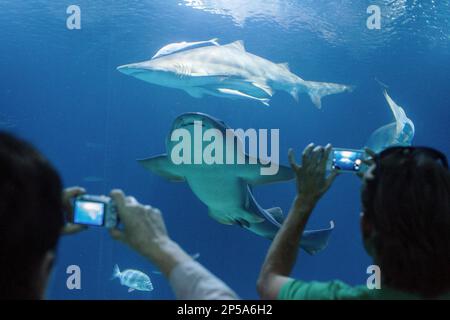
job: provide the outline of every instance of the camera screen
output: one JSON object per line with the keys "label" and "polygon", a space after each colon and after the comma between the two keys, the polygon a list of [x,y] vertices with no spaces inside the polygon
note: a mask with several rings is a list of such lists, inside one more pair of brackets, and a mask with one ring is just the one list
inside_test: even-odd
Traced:
{"label": "camera screen", "polygon": [[364,155],[362,151],[355,151],[337,150],[333,150],[332,170],[343,171],[357,172],[360,170],[363,163],[362,160]]}
{"label": "camera screen", "polygon": [[103,226],[104,222],[105,204],[100,202],[77,200],[74,206],[74,223],[79,224],[91,225],[98,226]]}

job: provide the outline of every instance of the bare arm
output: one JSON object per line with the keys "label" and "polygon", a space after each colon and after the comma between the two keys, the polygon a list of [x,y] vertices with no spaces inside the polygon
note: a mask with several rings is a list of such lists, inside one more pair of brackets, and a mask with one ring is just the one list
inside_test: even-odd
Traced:
{"label": "bare arm", "polygon": [[135,198],[130,196],[126,197],[121,190],[112,190],[111,195],[117,206],[118,214],[124,225],[124,230],[112,229],[111,234],[116,240],[120,240],[126,243],[132,248],[155,264],[162,273],[168,278],[174,267],[181,263],[193,260],[179,245],[170,239],[160,210],[147,205],[141,205]]}
{"label": "bare arm", "polygon": [[164,275],[169,281],[178,299],[196,299],[205,300],[228,299],[238,299],[238,297],[229,287],[190,256],[174,241],[169,236],[161,213],[158,209],[139,204],[133,197],[126,197],[121,190],[113,190],[111,196],[117,205],[118,213],[124,225],[124,230],[112,229],[111,234],[114,238],[123,241],[139,253],[150,260]]}
{"label": "bare arm", "polygon": [[261,298],[266,299],[276,299],[280,290],[287,281],[291,280],[290,275],[296,261],[301,237],[311,213],[321,196],[328,190],[337,174],[333,173],[328,177],[326,177],[326,163],[332,148],[330,144],[324,148],[309,144],[303,152],[302,167],[296,163],[292,150],[289,151],[289,158],[292,168],[296,174],[297,184],[297,195],[288,216],[272,243],[262,267],[257,284],[257,289]]}

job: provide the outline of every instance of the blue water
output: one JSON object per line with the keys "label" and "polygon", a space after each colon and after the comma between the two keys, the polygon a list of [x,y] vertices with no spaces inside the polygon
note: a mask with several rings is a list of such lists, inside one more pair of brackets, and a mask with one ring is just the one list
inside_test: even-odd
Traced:
{"label": "blue water", "polygon": [[[126,1],[78,0],[82,15],[82,30],[66,29],[66,9],[72,1],[35,1],[1,0],[0,8],[0,126],[33,142],[47,155],[59,170],[66,186],[83,185],[91,194],[104,194],[117,186],[140,201],[161,208],[171,236],[190,253],[200,253],[199,261],[225,281],[243,298],[257,298],[255,282],[270,242],[238,228],[222,225],[208,217],[206,208],[183,183],[171,183],[142,169],[134,159],[164,153],[166,136],[174,118],[181,113],[191,111],[205,112],[221,119],[233,128],[280,128],[281,162],[287,163],[287,148],[294,147],[298,153],[311,141],[322,144],[329,142],[338,147],[360,148],[375,129],[392,121],[392,115],[375,78],[389,85],[389,93],[415,123],[416,133],[413,144],[434,146],[449,154],[450,48],[450,5],[448,0],[422,1],[391,0],[357,1],[278,0],[208,1],[130,0]],[[222,44],[243,39],[248,51],[276,62],[288,62],[292,71],[304,79],[356,85],[354,93],[325,97],[322,110],[317,110],[306,95],[300,95],[300,104],[283,92],[275,95],[269,108],[256,102],[208,97],[196,100],[181,91],[153,85],[128,77],[116,71],[118,65],[149,59],[161,47],[171,42],[207,40],[217,36]],[[168,283],[162,276],[152,273],[152,265],[122,244],[113,241],[104,229],[91,229],[78,235],[62,238],[47,297],[53,299],[174,299]],[[370,259],[364,252],[359,231],[359,180],[351,175],[342,175],[320,202],[309,222],[311,228],[326,226],[329,220],[334,220],[336,224],[328,249],[313,257],[301,252],[292,276],[308,280],[328,280],[339,278],[351,284],[365,284]],[[255,187],[255,196],[263,207],[281,206],[286,213],[295,194],[295,182]],[[146,272],[152,279],[155,291],[128,293],[117,280],[109,281],[116,262],[121,269],[132,268]],[[368,4],[380,5],[383,14],[381,31],[366,29]],[[68,290],[66,268],[74,264],[81,267],[81,290]]]}

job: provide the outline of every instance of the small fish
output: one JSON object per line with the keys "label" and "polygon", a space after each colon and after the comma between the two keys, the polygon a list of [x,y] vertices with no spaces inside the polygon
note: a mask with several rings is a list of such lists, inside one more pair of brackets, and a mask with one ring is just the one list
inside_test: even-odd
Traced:
{"label": "small fish", "polygon": [[210,40],[205,41],[191,42],[187,42],[183,41],[183,42],[169,44],[160,49],[151,59],[155,59],[159,57],[168,55],[191,47],[210,43],[216,45],[216,46],[220,46],[221,45],[217,42],[219,38],[215,38]]}
{"label": "small fish", "polygon": [[117,264],[114,267],[113,272],[112,279],[119,278],[121,285],[129,287],[128,292],[131,292],[135,290],[142,291],[153,291],[154,287],[149,277],[141,271],[130,269],[125,270],[121,272]]}

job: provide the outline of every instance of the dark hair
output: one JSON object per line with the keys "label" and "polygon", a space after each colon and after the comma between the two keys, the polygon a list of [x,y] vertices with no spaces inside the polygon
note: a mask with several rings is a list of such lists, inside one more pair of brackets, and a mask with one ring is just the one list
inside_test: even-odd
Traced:
{"label": "dark hair", "polygon": [[47,160],[35,149],[31,145],[4,132],[0,132],[0,299],[24,299],[37,297],[36,278],[37,269],[45,254],[56,247],[64,221],[62,210],[62,185],[58,174]]}
{"label": "dark hair", "polygon": [[391,288],[408,292],[419,295],[424,298],[435,298],[450,291],[450,171],[440,163],[424,154],[417,153],[406,156],[397,153],[382,158],[380,164],[381,169],[376,177],[366,179],[362,191],[362,203],[365,216],[374,228],[374,234],[373,242],[375,259],[381,268],[383,284]]}

